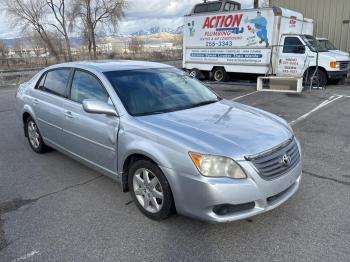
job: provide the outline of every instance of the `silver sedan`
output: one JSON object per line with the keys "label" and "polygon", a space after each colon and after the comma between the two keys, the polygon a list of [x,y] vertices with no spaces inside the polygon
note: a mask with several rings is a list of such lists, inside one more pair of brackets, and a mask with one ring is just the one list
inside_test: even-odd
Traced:
{"label": "silver sedan", "polygon": [[288,200],[298,190],[302,172],[301,147],[289,125],[282,119],[264,111],[221,98],[207,87],[178,69],[163,64],[131,61],[102,61],[98,62],[78,62],[55,65],[41,71],[28,82],[21,85],[18,90],[16,100],[17,113],[24,127],[24,132],[32,149],[39,154],[53,148],[120,182],[123,192],[130,191],[135,204],[147,217],[158,220],[165,219],[175,212],[207,221],[224,222],[247,218],[273,209]]}

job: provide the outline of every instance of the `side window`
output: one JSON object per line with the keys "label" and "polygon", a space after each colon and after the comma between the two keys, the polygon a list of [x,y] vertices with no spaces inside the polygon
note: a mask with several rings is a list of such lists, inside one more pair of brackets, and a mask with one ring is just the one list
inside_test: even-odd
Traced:
{"label": "side window", "polygon": [[46,77],[46,73],[44,73],[41,77],[39,82],[37,83],[36,88],[37,89],[44,91],[44,85]]}
{"label": "side window", "polygon": [[80,70],[76,70],[73,79],[71,88],[70,99],[81,104],[84,99],[94,99],[105,102],[109,102],[109,96],[107,92],[103,86],[97,78],[89,73]]}
{"label": "side window", "polygon": [[69,68],[65,68],[63,69],[58,69],[52,70],[47,72],[46,77],[44,83],[44,91],[45,91],[52,94],[64,97],[66,96],[66,90],[69,79],[71,69]]}
{"label": "side window", "polygon": [[298,37],[286,37],[284,43],[283,49],[283,53],[287,53],[304,54],[305,52],[305,47]]}

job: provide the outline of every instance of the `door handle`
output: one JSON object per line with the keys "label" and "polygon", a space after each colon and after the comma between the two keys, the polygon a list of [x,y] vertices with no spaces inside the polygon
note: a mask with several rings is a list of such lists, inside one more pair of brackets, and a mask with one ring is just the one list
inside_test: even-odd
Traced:
{"label": "door handle", "polygon": [[64,114],[66,118],[71,118],[69,119],[73,118],[73,116],[71,112],[70,111],[66,111],[68,112],[64,112],[66,113]]}
{"label": "door handle", "polygon": [[37,105],[38,103],[39,105],[39,101],[37,99],[33,99],[33,104]]}

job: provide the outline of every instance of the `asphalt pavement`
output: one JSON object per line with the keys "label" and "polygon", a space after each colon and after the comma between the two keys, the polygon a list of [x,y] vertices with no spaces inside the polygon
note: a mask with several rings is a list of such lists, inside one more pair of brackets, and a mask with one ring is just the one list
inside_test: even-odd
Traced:
{"label": "asphalt pavement", "polygon": [[324,90],[316,90],[298,95],[289,95],[277,93],[257,93],[253,85],[210,84],[217,93],[226,98],[257,107],[279,115],[290,121],[303,146],[304,174],[299,192],[285,204],[270,212],[246,220],[223,224],[211,224],[176,215],[165,221],[157,222],[148,219],[138,211],[129,194],[122,193],[120,184],[82,165],[55,151],[42,155],[33,153],[23,135],[23,130],[14,110],[15,88],[0,88],[0,261],[350,261],[350,86],[334,86]]}

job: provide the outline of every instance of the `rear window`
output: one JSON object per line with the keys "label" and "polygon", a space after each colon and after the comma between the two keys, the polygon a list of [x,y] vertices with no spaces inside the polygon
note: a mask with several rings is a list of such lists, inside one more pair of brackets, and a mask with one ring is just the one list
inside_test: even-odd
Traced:
{"label": "rear window", "polygon": [[57,69],[46,72],[46,76],[43,76],[39,83],[38,88],[39,89],[52,94],[64,97],[66,96],[66,91],[68,83],[71,70],[70,68],[64,68],[60,69]]}

